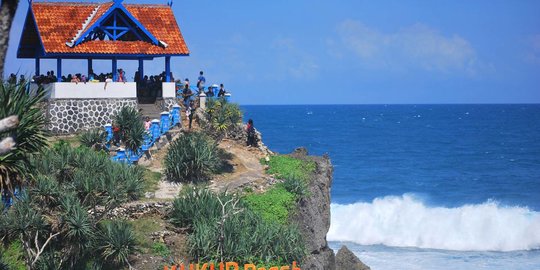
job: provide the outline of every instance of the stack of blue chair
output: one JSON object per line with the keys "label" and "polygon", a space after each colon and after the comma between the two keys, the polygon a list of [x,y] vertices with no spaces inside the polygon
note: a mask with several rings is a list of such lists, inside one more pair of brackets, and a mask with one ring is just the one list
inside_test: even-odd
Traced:
{"label": "stack of blue chair", "polygon": [[173,104],[171,115],[172,120],[171,123],[172,123],[171,126],[174,126],[180,123],[181,123],[181,114],[180,110],[181,108],[179,105],[175,104],[174,106]]}
{"label": "stack of blue chair", "polygon": [[122,149],[124,148],[119,148],[117,151],[117,152],[116,156],[112,157],[112,160],[118,162],[125,163],[129,163],[126,154],[126,150]]}
{"label": "stack of blue chair", "polygon": [[153,119],[152,122],[150,129],[150,133],[152,137],[152,141],[154,142],[158,140],[161,135],[160,126],[160,121],[157,119]]}
{"label": "stack of blue chair", "polygon": [[153,144],[153,142],[152,137],[150,133],[146,133],[144,137],[144,142],[140,149],[143,152],[148,151]]}
{"label": "stack of blue chair", "polygon": [[[144,137],[144,142],[142,146],[136,151],[131,151],[120,148],[117,151],[116,155],[112,159],[113,161],[131,164],[139,160],[143,156],[145,152],[149,150],[153,145],[162,135],[166,133],[175,125],[181,122],[180,110],[180,106],[176,105],[173,108],[172,113],[165,112],[161,113],[160,120],[156,119],[153,120],[148,133]],[[104,126],[105,130],[107,133],[107,146],[108,150],[113,137],[112,127],[110,124]]]}
{"label": "stack of blue chair", "polygon": [[110,124],[106,124],[104,127],[104,128],[107,133],[106,141],[106,145],[105,146],[108,151],[110,148],[113,136],[112,125]]}
{"label": "stack of blue chair", "polygon": [[164,134],[169,131],[170,125],[170,116],[169,112],[162,112],[160,117],[161,129],[161,134]]}

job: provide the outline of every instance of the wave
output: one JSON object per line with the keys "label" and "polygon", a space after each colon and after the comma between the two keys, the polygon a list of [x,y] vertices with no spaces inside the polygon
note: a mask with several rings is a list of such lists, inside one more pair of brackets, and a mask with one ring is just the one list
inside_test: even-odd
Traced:
{"label": "wave", "polygon": [[345,205],[331,204],[331,225],[328,235],[328,241],[348,241],[363,245],[382,245],[398,247],[411,247],[466,251],[511,251],[540,249],[540,212],[536,212],[524,207],[505,207],[491,200],[481,204],[465,205],[456,208],[434,207],[426,206],[420,199],[408,194],[400,196],[392,196],[377,198],[367,204],[362,202]]}

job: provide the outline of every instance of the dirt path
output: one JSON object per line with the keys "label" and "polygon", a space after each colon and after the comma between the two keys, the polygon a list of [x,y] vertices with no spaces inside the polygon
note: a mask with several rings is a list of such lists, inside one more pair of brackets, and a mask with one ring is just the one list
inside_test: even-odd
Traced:
{"label": "dirt path", "polygon": [[265,157],[264,155],[259,149],[246,147],[230,140],[224,140],[220,143],[219,147],[232,154],[233,158],[230,162],[233,167],[233,172],[217,175],[211,182],[210,188],[215,191],[236,190],[250,184],[263,185],[266,181],[267,177],[264,172],[264,166],[260,164],[260,159]]}

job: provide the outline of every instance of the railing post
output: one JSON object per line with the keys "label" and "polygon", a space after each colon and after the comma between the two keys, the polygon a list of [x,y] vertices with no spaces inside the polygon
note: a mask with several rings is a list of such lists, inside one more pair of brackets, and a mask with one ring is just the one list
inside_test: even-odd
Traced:
{"label": "railing post", "polygon": [[199,104],[201,109],[205,110],[206,108],[206,100],[207,98],[205,93],[203,91],[199,96],[199,101],[200,99],[199,103],[201,104]]}
{"label": "railing post", "polygon": [[62,76],[62,60],[61,58],[57,58],[57,82],[61,82]]}

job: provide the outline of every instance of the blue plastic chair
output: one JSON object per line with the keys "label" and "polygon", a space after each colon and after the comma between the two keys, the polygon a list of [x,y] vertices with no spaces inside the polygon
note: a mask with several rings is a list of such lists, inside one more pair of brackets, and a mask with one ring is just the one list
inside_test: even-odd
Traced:
{"label": "blue plastic chair", "polygon": [[179,105],[175,104],[174,106],[173,104],[171,116],[172,118],[172,126],[177,125],[175,124],[181,123],[180,118],[180,111],[181,107]]}
{"label": "blue plastic chair", "polygon": [[161,135],[160,132],[160,121],[156,119],[153,120],[151,125],[150,130],[152,137],[152,141],[154,142],[158,140]]}
{"label": "blue plastic chair", "polygon": [[162,112],[160,117],[161,127],[161,134],[164,134],[169,131],[170,125],[170,120],[169,115],[171,115],[167,112]]}

